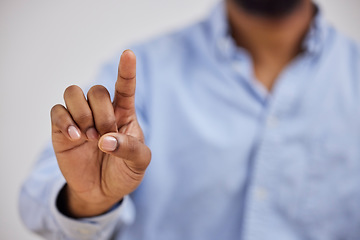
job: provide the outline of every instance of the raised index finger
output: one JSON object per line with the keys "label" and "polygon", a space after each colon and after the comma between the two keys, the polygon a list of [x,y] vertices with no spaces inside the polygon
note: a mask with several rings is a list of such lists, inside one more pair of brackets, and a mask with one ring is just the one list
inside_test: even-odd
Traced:
{"label": "raised index finger", "polygon": [[136,57],[134,53],[130,50],[125,50],[122,54],[120,60],[118,71],[118,75],[117,80],[115,85],[115,89],[114,102],[113,102],[116,120],[121,125],[125,124],[132,120],[133,117],[135,117],[135,99],[136,77]]}

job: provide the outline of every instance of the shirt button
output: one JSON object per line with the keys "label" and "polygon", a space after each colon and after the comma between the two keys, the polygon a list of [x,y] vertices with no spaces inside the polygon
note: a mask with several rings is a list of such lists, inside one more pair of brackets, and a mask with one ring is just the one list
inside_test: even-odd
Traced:
{"label": "shirt button", "polygon": [[243,65],[241,63],[237,62],[233,62],[232,65],[233,69],[235,69],[235,71],[240,72],[241,68],[242,70]]}
{"label": "shirt button", "polygon": [[229,41],[225,38],[221,39],[220,39],[218,43],[220,48],[223,50],[221,51],[227,52],[227,51],[229,48]]}
{"label": "shirt button", "polygon": [[88,235],[90,232],[91,231],[85,228],[81,228],[79,230],[78,228],[78,232],[81,233],[79,234]]}
{"label": "shirt button", "polygon": [[268,193],[266,189],[262,187],[257,187],[256,189],[255,187],[254,194],[256,199],[262,201],[266,200],[268,196]]}
{"label": "shirt button", "polygon": [[270,128],[272,128],[277,127],[278,123],[278,118],[274,116],[269,116],[266,120],[266,125]]}

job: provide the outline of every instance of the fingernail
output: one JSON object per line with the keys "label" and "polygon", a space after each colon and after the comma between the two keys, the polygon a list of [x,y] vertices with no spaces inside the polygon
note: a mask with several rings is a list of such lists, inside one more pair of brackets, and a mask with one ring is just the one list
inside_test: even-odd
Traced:
{"label": "fingernail", "polygon": [[125,53],[132,50],[129,49],[127,49],[122,52]]}
{"label": "fingernail", "polygon": [[75,140],[80,139],[81,135],[77,128],[73,126],[69,126],[68,129],[68,133],[71,139]]}
{"label": "fingernail", "polygon": [[86,135],[88,139],[93,140],[97,140],[99,136],[99,135],[95,129],[96,128],[90,128],[86,131]]}
{"label": "fingernail", "polygon": [[100,147],[101,149],[105,151],[114,151],[117,147],[117,143],[118,145],[117,139],[111,136],[106,136],[101,140]]}

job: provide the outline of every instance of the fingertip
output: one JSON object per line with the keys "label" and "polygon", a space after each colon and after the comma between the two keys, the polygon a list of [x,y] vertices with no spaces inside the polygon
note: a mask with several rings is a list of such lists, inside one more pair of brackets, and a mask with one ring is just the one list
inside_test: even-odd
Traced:
{"label": "fingertip", "polygon": [[67,87],[64,92],[63,95],[64,100],[66,101],[68,97],[71,97],[75,95],[84,95],[83,91],[79,86],[75,85],[71,85]]}
{"label": "fingertip", "polygon": [[101,137],[98,145],[101,150],[105,152],[111,152],[115,151],[118,147],[118,141],[114,136],[108,135],[104,135],[106,136]]}
{"label": "fingertip", "polygon": [[123,80],[135,80],[136,76],[136,57],[134,53],[130,50],[125,50],[122,54],[120,60],[118,71],[118,79]]}
{"label": "fingertip", "polygon": [[86,131],[86,135],[89,140],[98,140],[99,136],[99,135],[95,128],[92,127],[90,128]]}
{"label": "fingertip", "polygon": [[130,49],[126,49],[125,52],[124,50],[121,56],[121,60],[120,61],[132,62],[136,61],[136,57],[135,53],[131,50]]}
{"label": "fingertip", "polygon": [[69,136],[71,140],[77,140],[81,138],[81,135],[80,131],[74,126],[72,125],[68,127],[67,131]]}
{"label": "fingertip", "polygon": [[133,51],[131,49],[127,49],[123,51],[122,55],[123,55],[126,54],[124,55],[130,54],[131,55],[135,55]]}

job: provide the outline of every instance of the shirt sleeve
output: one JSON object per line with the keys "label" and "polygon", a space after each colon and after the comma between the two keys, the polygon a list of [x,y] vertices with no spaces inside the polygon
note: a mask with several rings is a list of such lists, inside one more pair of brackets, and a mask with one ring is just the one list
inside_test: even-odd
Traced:
{"label": "shirt sleeve", "polygon": [[39,160],[36,164],[33,171],[25,182],[21,190],[19,203],[20,215],[25,225],[34,232],[48,239],[110,239],[118,229],[134,222],[135,217],[135,208],[129,196],[126,196],[120,205],[105,214],[92,218],[72,219],[62,214],[57,208],[56,203],[57,197],[65,182],[58,167],[55,156],[50,145],[46,149]]}

